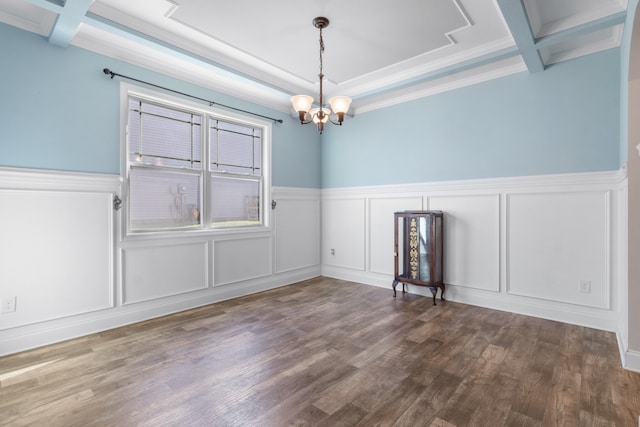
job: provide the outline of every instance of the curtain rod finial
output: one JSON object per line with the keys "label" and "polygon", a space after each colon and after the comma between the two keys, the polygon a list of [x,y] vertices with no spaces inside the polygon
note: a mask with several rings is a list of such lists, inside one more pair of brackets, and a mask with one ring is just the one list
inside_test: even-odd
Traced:
{"label": "curtain rod finial", "polygon": [[104,68],[103,71],[104,74],[110,75],[113,80],[114,74],[111,70],[107,69],[109,68]]}

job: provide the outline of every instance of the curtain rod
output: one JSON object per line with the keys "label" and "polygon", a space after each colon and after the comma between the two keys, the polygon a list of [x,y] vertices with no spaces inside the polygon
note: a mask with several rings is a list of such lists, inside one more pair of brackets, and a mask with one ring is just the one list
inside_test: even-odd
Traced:
{"label": "curtain rod", "polygon": [[278,123],[283,123],[283,119],[277,119],[256,113],[230,106],[219,103],[182,92],[141,80],[128,76],[114,72],[107,68],[103,69],[104,74],[109,75],[112,80],[116,76],[117,76],[164,90],[195,99],[205,102],[209,104],[209,106],[217,105],[226,108],[245,113],[260,117],[271,120]]}

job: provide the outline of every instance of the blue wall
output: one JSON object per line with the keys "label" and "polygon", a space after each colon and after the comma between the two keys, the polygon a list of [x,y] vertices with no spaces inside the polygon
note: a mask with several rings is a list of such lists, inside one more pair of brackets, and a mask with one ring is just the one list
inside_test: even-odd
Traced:
{"label": "blue wall", "polygon": [[310,126],[303,127],[294,119],[281,112],[269,109],[190,84],[73,46],[64,49],[51,45],[44,37],[0,23],[0,55],[3,59],[0,74],[0,166],[116,174],[120,174],[119,105],[119,83],[110,80],[101,70],[105,67],[117,72],[207,99],[268,116],[284,119],[284,124],[273,124],[273,145],[272,149],[273,185],[315,188],[320,188],[320,138]]}
{"label": "blue wall", "polygon": [[75,47],[63,49],[50,45],[44,37],[0,23],[0,54],[4,59],[0,72],[0,166],[119,174],[119,86],[101,72],[104,67],[188,93],[269,116],[282,117],[285,123],[273,125],[273,185],[318,188],[425,182],[448,180],[613,170],[618,169],[626,155],[621,148],[621,68],[620,49],[613,49],[553,66],[539,74],[522,73],[356,116],[340,127],[329,127],[320,139],[313,126],[301,126],[293,118],[281,113]]}
{"label": "blue wall", "polygon": [[615,170],[619,168],[620,96],[620,66],[619,49],[612,49],[549,67],[543,73],[531,74],[526,72],[455,90],[396,106],[357,115],[339,128],[331,128],[322,140],[322,188],[426,182],[451,180]]}

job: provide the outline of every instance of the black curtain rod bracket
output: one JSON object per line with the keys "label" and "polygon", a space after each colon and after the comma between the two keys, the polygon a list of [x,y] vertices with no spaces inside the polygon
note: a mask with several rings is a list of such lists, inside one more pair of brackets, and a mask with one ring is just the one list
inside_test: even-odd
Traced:
{"label": "black curtain rod bracket", "polygon": [[114,72],[107,68],[103,68],[103,72],[105,75],[109,75],[112,80],[116,76],[133,81],[171,92],[184,96],[199,100],[209,104],[209,106],[217,105],[225,108],[244,113],[271,120],[277,123],[283,123],[283,119],[277,119],[234,107],[222,104],[209,100],[175,90],[162,86],[121,74]]}

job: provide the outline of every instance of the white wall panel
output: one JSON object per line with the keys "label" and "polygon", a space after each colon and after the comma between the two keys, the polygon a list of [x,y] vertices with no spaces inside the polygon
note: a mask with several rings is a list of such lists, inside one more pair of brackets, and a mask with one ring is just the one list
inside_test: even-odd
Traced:
{"label": "white wall panel", "polygon": [[333,199],[324,200],[322,206],[322,258],[323,264],[350,269],[365,270],[365,198],[359,198],[355,199]]}
{"label": "white wall panel", "polygon": [[[507,255],[508,293],[601,308],[609,308],[610,242],[610,212],[609,191],[597,192],[571,192],[540,194],[509,194],[507,198],[508,225],[507,232]],[[580,281],[590,281],[590,293],[580,292]]]}
{"label": "white wall panel", "polygon": [[[177,237],[170,233],[139,233],[127,236],[121,228],[125,209],[114,212],[113,199],[116,194],[122,197],[122,178],[116,175],[76,173],[6,168],[0,167],[0,298],[17,297],[17,311],[0,315],[0,356],[156,317],[309,279],[319,275],[320,217],[320,190],[274,187],[273,193],[279,201],[292,200],[278,205],[286,213],[297,212],[309,217],[307,225],[292,221],[292,215],[283,215],[278,219],[274,210],[265,212],[266,223],[274,226],[241,231],[223,230],[181,233]],[[313,233],[315,228],[315,237],[308,242],[309,247],[292,249],[285,242],[295,236],[309,239]],[[279,267],[283,272],[274,275],[276,241],[279,232],[284,238]],[[213,287],[214,283],[230,285]]]}
{"label": "white wall panel", "polygon": [[[448,264],[444,274],[452,284],[446,291],[451,300],[611,330],[618,328],[625,270],[625,228],[614,223],[625,208],[616,200],[624,174],[611,172],[524,177],[344,189],[312,190],[273,188],[279,207],[273,214],[273,228],[258,232],[236,233],[193,233],[174,240],[163,236],[127,236],[120,244],[119,257],[113,257],[119,215],[113,215],[112,197],[121,190],[119,176],[0,169],[0,297],[17,296],[17,312],[0,315],[0,355],[6,354],[271,288],[324,274],[389,288],[392,278],[392,259],[386,256],[386,246],[392,241],[392,228],[385,225],[393,211],[421,207],[408,205],[427,198],[431,209],[441,209],[454,220],[445,219]],[[297,237],[312,238],[312,232],[297,220],[297,213],[311,214],[321,198],[322,229],[312,245],[294,250],[292,243]],[[306,266],[320,246],[317,239],[322,236],[322,266]],[[591,294],[579,293],[580,280],[591,281]],[[411,292],[428,294],[428,289],[412,286]],[[118,271],[121,288],[115,289],[114,271]],[[507,285],[494,292],[501,279]],[[114,308],[121,300],[129,304]]]}
{"label": "white wall panel", "polygon": [[394,213],[399,211],[412,210],[418,210],[422,209],[422,197],[397,197],[395,198],[374,198],[369,200],[369,271],[376,273],[389,274],[394,275]]}
{"label": "white wall panel", "polygon": [[445,283],[479,289],[494,291],[500,291],[500,217],[499,194],[490,194],[486,195],[460,195],[429,197],[428,202],[429,209],[445,211],[444,224],[445,251],[444,266],[444,273]]}
{"label": "white wall panel", "polygon": [[179,244],[130,248],[123,250],[123,303],[127,304],[207,288],[207,261],[208,255],[207,244],[202,242],[187,244]]}
{"label": "white wall panel", "polygon": [[0,298],[17,297],[16,312],[0,315],[0,329],[43,321],[107,308],[113,306],[113,219],[110,194],[78,192],[49,191],[0,190]]}
{"label": "white wall panel", "polygon": [[272,274],[272,251],[271,249],[272,241],[270,237],[262,237],[258,238],[245,238],[229,240],[220,240],[214,242],[214,255],[213,259],[214,267],[214,285],[222,285],[266,276]]}
{"label": "white wall panel", "polygon": [[279,198],[277,202],[277,208],[274,213],[275,221],[275,248],[276,272],[282,272],[311,266],[319,264],[320,230],[320,203],[318,199],[312,200],[300,200]]}
{"label": "white wall panel", "polygon": [[[386,257],[386,246],[392,245],[392,231],[387,231],[386,219],[396,208],[393,199],[426,201],[424,208],[445,211],[445,281],[448,285],[446,294],[450,300],[614,331],[619,326],[620,294],[626,273],[623,266],[625,233],[621,223],[620,187],[626,179],[623,171],[516,177],[332,189],[322,190],[323,216],[323,275],[388,288],[393,279],[392,260]],[[336,247],[336,257],[330,257],[329,251],[334,245],[345,245],[351,252],[349,262],[337,258],[342,253]],[[408,291],[430,297],[429,289],[413,285]],[[356,240],[362,221],[366,227],[362,244]],[[580,292],[580,281],[590,284],[590,293]],[[363,269],[354,269],[363,255],[367,261]],[[362,204],[368,208],[363,215]]]}

